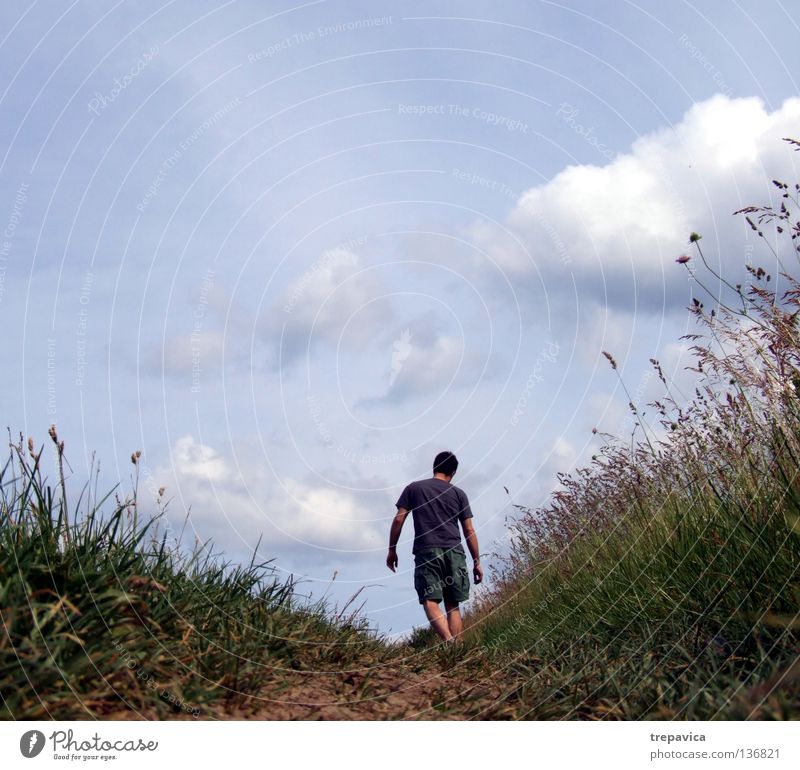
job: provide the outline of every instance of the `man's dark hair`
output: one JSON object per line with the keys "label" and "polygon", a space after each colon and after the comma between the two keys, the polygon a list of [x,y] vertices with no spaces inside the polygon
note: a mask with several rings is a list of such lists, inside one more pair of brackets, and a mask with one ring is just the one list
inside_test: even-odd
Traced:
{"label": "man's dark hair", "polygon": [[448,476],[454,476],[458,466],[458,460],[452,452],[444,451],[437,454],[434,460],[433,467],[433,473],[442,473]]}

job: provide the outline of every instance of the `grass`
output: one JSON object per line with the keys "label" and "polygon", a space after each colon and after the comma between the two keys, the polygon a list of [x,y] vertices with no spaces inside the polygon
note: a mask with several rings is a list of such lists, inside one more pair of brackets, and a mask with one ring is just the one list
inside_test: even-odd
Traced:
{"label": "grass", "polygon": [[[298,601],[294,584],[277,581],[269,564],[234,565],[223,562],[206,544],[187,552],[158,531],[163,513],[141,522],[137,498],[96,500],[87,484],[71,512],[63,472],[64,446],[52,428],[51,436],[61,474],[55,486],[42,477],[42,449],[15,443],[0,475],[0,608],[3,623],[0,638],[0,717],[22,719],[100,717],[123,710],[159,717],[178,714],[197,718],[242,703],[269,683],[278,690],[286,672],[331,668],[344,669],[353,662],[380,661],[387,649],[356,614],[334,616],[321,601],[311,605]],[[105,515],[100,510],[111,501],[111,511]]]}
{"label": "grass", "polygon": [[[704,334],[689,335],[699,381],[692,400],[678,400],[658,361],[650,359],[665,392],[650,405],[659,417],[649,423],[636,405],[629,403],[639,437],[626,442],[609,435],[590,466],[560,477],[561,487],[543,509],[520,507],[512,527],[513,547],[505,559],[495,588],[470,615],[468,635],[474,650],[484,650],[495,666],[514,671],[513,716],[575,718],[784,718],[800,716],[800,580],[800,398],[800,283],[782,266],[787,254],[798,264],[798,187],[777,182],[782,206],[743,209],[751,226],[767,244],[786,240],[782,253],[768,245],[781,268],[779,293],[766,270],[749,266],[750,285],[731,284],[707,264],[696,233],[690,237],[702,265],[695,274],[699,288],[717,284],[726,290],[709,312],[698,298],[690,308]],[[615,371],[618,365],[610,353],[604,354]],[[688,266],[689,256],[676,261]]]}
{"label": "grass", "polygon": [[[0,474],[0,717],[20,719],[102,717],[120,715],[217,717],[246,708],[254,697],[283,694],[306,671],[305,692],[314,694],[322,672],[345,674],[334,693],[349,708],[336,716],[368,715],[516,719],[796,719],[800,711],[800,284],[785,265],[800,266],[800,186],[775,181],[780,207],[748,207],[741,211],[780,267],[776,280],[762,267],[747,266],[748,280],[733,284],[710,266],[694,233],[696,286],[707,295],[691,305],[700,333],[689,335],[698,380],[692,398],[683,397],[655,359],[650,359],[664,394],[648,405],[657,415],[653,420],[631,400],[634,430],[627,440],[601,433],[603,443],[589,466],[559,477],[561,487],[541,509],[517,506],[510,551],[503,556],[493,587],[471,610],[460,646],[440,646],[429,628],[416,630],[405,645],[389,645],[369,630],[357,611],[333,613],[323,602],[302,602],[293,583],[277,581],[269,564],[233,565],[214,555],[209,544],[188,551],[159,529],[164,511],[141,518],[134,484],[132,498],[102,498],[87,484],[70,510],[64,471],[64,445],[51,427],[57,481],[51,484],[42,474],[43,447],[10,441],[10,455]],[[688,269],[693,260],[683,255],[676,261]],[[130,458],[138,474],[138,452]]]}

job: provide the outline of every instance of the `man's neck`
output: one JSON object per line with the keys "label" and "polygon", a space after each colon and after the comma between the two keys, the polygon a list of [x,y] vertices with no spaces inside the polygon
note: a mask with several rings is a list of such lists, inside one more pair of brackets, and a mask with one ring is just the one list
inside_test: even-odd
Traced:
{"label": "man's neck", "polygon": [[449,484],[453,476],[448,476],[442,473],[436,472],[438,473],[434,473],[433,478],[439,479],[448,482]]}

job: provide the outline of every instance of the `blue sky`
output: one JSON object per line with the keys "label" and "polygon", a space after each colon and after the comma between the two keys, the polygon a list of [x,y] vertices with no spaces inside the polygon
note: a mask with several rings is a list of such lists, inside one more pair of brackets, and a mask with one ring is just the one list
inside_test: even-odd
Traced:
{"label": "blue sky", "polygon": [[685,309],[696,289],[676,262],[691,231],[702,232],[706,254],[727,274],[738,277],[747,259],[769,265],[732,211],[773,198],[772,177],[796,178],[797,160],[779,140],[800,134],[798,8],[788,3],[413,2],[174,2],[36,3],[1,9],[0,88],[4,120],[0,123],[0,310],[4,372],[0,385],[4,423],[42,443],[52,422],[66,442],[76,490],[86,477],[93,450],[101,460],[101,484],[130,486],[130,452],[141,449],[144,498],[164,484],[176,529],[190,508],[188,537],[211,538],[233,559],[249,559],[256,542],[280,572],[303,577],[305,590],[341,603],[358,590],[374,626],[397,635],[424,621],[413,591],[410,522],[401,542],[399,574],[384,568],[388,526],[402,485],[427,474],[435,451],[450,447],[461,459],[457,481],[470,496],[484,553],[503,552],[510,501],[533,506],[545,501],[561,472],[585,463],[597,447],[593,426],[624,436],[631,432],[625,397],[600,351],[612,351],[639,406],[659,393],[647,361],[654,356],[685,391],[691,387],[684,333],[692,330]]}

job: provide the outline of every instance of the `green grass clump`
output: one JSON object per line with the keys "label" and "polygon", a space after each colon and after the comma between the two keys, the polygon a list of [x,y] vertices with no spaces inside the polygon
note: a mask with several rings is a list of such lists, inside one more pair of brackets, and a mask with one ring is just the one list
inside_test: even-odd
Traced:
{"label": "green grass clump", "polygon": [[230,565],[212,554],[210,543],[187,552],[158,531],[164,510],[142,523],[135,492],[132,499],[96,500],[87,484],[70,514],[63,471],[64,445],[51,427],[60,477],[55,487],[42,477],[42,449],[15,443],[0,475],[0,646],[0,719],[73,719],[126,713],[157,717],[180,715],[198,717],[219,713],[230,706],[246,706],[268,681],[276,692],[288,672],[344,668],[353,661],[378,658],[386,648],[355,614],[333,616],[322,602],[311,604],[298,600],[294,583],[277,581],[269,564]]}
{"label": "green grass clump", "polygon": [[[681,398],[656,359],[650,359],[665,395],[648,405],[659,416],[648,421],[631,399],[634,433],[627,442],[604,433],[604,443],[589,467],[560,476],[561,486],[545,507],[533,510],[522,505],[512,526],[513,544],[494,590],[470,616],[469,638],[474,649],[483,649],[516,682],[506,704],[514,716],[585,718],[690,718],[799,717],[800,713],[800,285],[781,260],[800,261],[797,187],[775,182],[782,194],[781,207],[744,208],[748,223],[769,245],[781,271],[776,282],[765,269],[748,266],[750,285],[732,284],[708,266],[695,233],[690,239],[706,272],[692,272],[699,288],[712,283],[724,289],[709,312],[697,298],[690,309],[706,333],[689,335],[699,381],[691,399]],[[762,231],[772,224],[775,230],[767,240]],[[618,366],[612,355],[604,353],[615,371]],[[785,238],[784,250],[772,246]]]}

